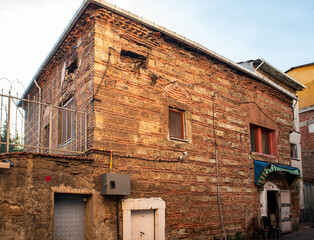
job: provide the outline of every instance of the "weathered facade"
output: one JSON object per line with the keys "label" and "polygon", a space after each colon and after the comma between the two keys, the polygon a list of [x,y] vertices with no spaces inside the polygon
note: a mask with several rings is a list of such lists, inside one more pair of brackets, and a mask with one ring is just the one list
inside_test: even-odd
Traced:
{"label": "weathered facade", "polygon": [[[42,90],[41,102],[63,107],[74,101],[73,109],[88,112],[87,125],[87,148],[84,159],[46,154],[2,155],[2,159],[9,158],[16,166],[0,171],[1,187],[0,210],[6,214],[0,225],[0,236],[18,239],[51,239],[56,233],[56,211],[53,205],[64,199],[62,194],[83,195],[85,200],[84,239],[117,239],[118,235],[126,239],[156,235],[156,239],[210,239],[240,232],[244,235],[250,235],[252,231],[252,218],[259,218],[265,209],[261,209],[261,195],[268,190],[275,192],[285,191],[291,193],[291,220],[294,226],[298,227],[299,209],[298,187],[289,182],[290,174],[286,171],[269,173],[264,182],[271,182],[269,189],[258,187],[254,181],[254,160],[282,166],[291,166],[289,132],[293,130],[292,100],[296,98],[295,93],[302,85],[290,85],[268,76],[258,74],[226,59],[195,43],[116,7],[101,1],[86,1],[34,78]],[[130,195],[119,197],[101,195],[101,175],[109,172],[130,175]],[[68,144],[76,138],[76,131],[63,135],[62,112],[56,110],[53,120],[51,142],[55,148],[67,148]],[[14,180],[20,173],[27,184],[19,187],[26,193],[23,199],[18,199],[10,179]],[[43,110],[38,114],[41,121],[40,141],[45,141],[44,134],[48,122]],[[39,89],[32,82],[23,96],[39,96]],[[147,223],[152,222],[143,232],[136,232],[134,227],[143,224],[137,214],[141,215]],[[276,216],[277,225],[282,224],[278,205]],[[45,219],[38,219],[42,214],[43,205],[45,210]],[[23,221],[28,221],[30,225],[22,227]],[[30,209],[26,208],[28,201],[33,205]]]}
{"label": "weathered facade", "polygon": [[302,155],[304,170],[304,181],[309,183],[314,184],[314,168],[313,164],[314,160],[314,93],[313,89],[314,83],[314,63],[312,63],[303,65],[292,68],[285,72],[306,86],[306,89],[303,91],[298,93],[300,100],[299,109],[300,107],[300,129],[302,137]]}
{"label": "weathered facade", "polygon": [[299,119],[300,131],[301,135],[302,153],[303,176],[305,184],[305,210],[302,216],[302,220],[307,221],[314,221],[314,154],[314,93],[313,89],[314,83],[314,63],[310,63],[304,65],[293,67],[286,71],[287,74],[306,86],[306,89],[303,91],[298,93],[300,100]]}

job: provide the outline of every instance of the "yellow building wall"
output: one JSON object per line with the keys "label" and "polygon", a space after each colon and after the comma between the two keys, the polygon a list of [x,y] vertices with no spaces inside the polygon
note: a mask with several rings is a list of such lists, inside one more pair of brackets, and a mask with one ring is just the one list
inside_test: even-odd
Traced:
{"label": "yellow building wall", "polygon": [[288,75],[306,86],[306,87],[307,88],[302,91],[298,91],[298,95],[300,99],[299,106],[300,109],[314,105],[314,63],[312,64],[298,67],[287,72],[285,73]]}

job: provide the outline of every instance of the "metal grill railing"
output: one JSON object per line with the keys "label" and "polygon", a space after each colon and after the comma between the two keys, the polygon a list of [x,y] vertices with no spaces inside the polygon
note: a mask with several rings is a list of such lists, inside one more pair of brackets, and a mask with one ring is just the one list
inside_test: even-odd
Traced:
{"label": "metal grill railing", "polygon": [[2,89],[0,96],[0,132],[1,136],[0,143],[0,153],[7,152],[20,152],[22,151],[47,153],[65,155],[76,155],[84,152],[87,148],[87,113],[83,111],[78,111],[75,105],[74,100],[70,103],[60,107],[49,104],[37,102],[38,100],[29,98],[25,99],[13,96],[10,94],[4,94]]}

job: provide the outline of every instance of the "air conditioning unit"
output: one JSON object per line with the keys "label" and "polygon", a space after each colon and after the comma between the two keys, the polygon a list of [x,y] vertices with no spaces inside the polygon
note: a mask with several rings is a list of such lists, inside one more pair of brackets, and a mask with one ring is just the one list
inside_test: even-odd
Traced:
{"label": "air conditioning unit", "polygon": [[101,194],[104,195],[129,195],[130,193],[130,175],[128,174],[107,173],[106,173],[105,173],[101,175]]}

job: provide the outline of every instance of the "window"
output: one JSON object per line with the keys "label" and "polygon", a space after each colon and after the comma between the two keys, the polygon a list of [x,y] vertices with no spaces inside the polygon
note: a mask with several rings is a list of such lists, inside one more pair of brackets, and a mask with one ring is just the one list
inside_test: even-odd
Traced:
{"label": "window", "polygon": [[46,149],[45,148],[45,152],[49,152],[50,144],[50,128],[49,124],[45,126],[44,131],[44,145]]}
{"label": "window", "polygon": [[298,158],[297,145],[295,144],[290,144],[290,148],[291,158],[293,158],[297,159]]}
{"label": "window", "polygon": [[171,139],[185,139],[185,137],[184,130],[185,132],[184,125],[184,112],[182,111],[171,108],[169,108],[169,135]]}
{"label": "window", "polygon": [[73,81],[74,77],[75,74],[78,67],[77,64],[77,60],[76,58],[67,66],[66,63],[64,63],[62,71],[61,82],[61,88],[66,88],[69,83]]}
{"label": "window", "polygon": [[60,131],[59,138],[59,143],[62,144],[63,144],[71,140],[74,136],[74,101],[75,100],[71,99],[65,103],[60,110],[60,118],[59,127]]}
{"label": "window", "polygon": [[308,129],[309,133],[314,133],[314,123],[313,122],[309,122]]}
{"label": "window", "polygon": [[254,125],[250,124],[250,130],[251,150],[252,152],[256,152],[271,155],[276,155],[276,136],[275,131]]}

